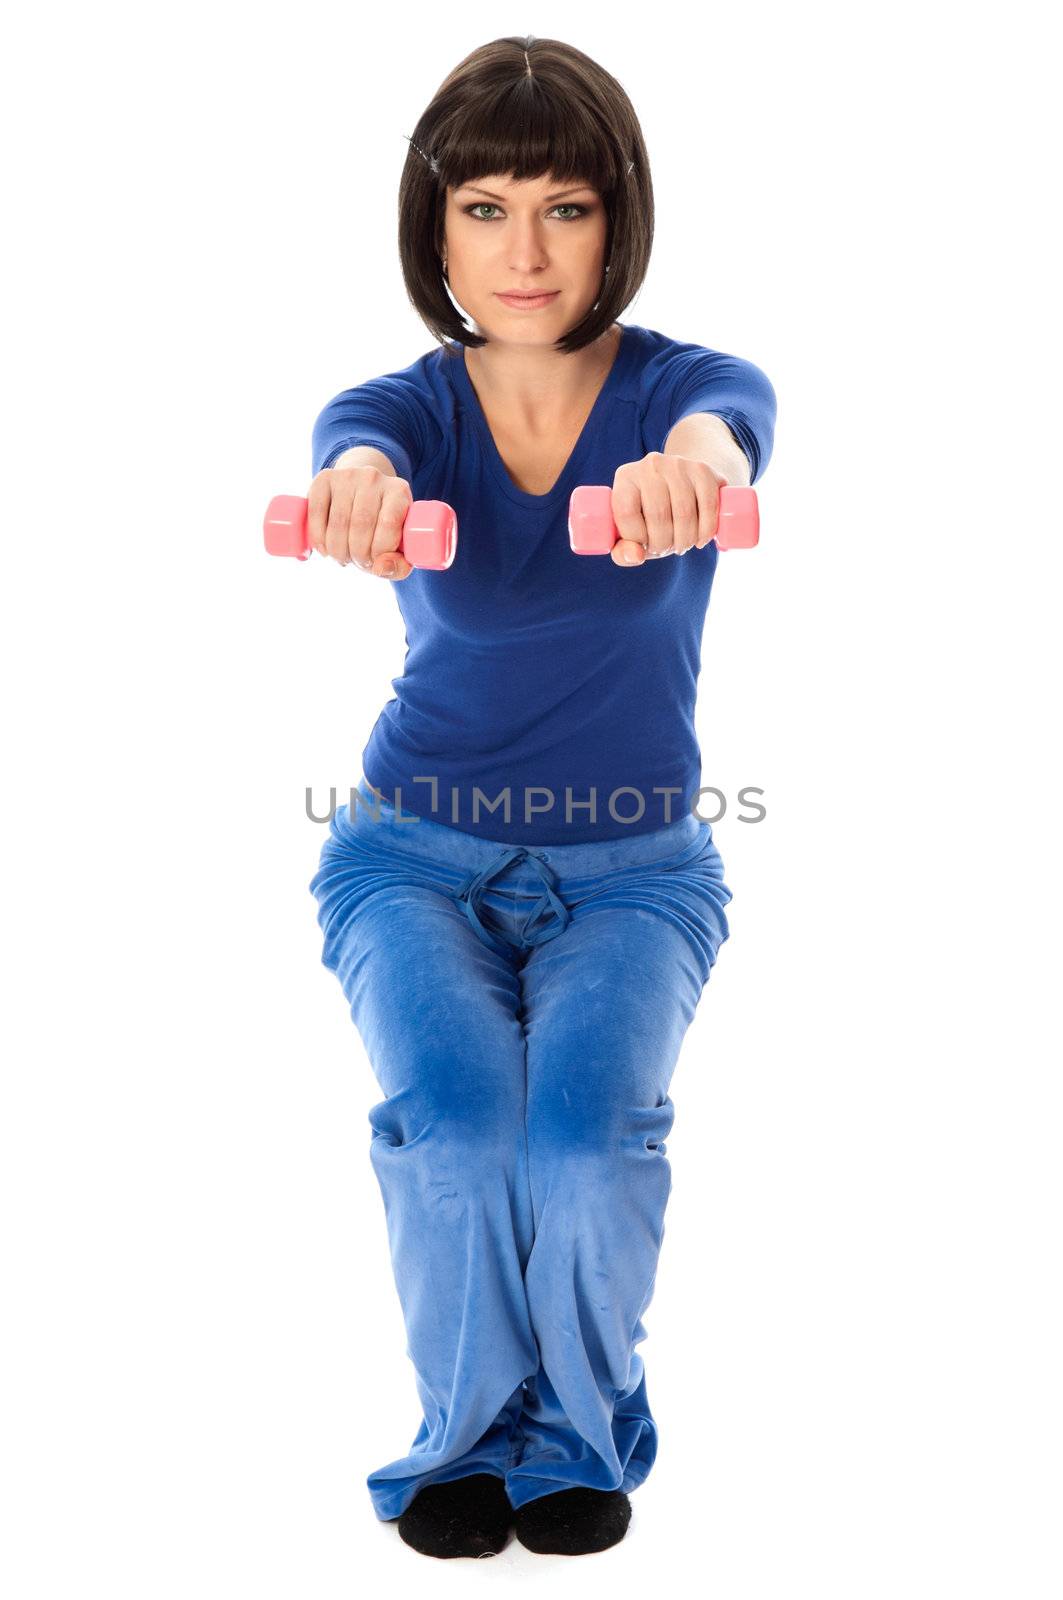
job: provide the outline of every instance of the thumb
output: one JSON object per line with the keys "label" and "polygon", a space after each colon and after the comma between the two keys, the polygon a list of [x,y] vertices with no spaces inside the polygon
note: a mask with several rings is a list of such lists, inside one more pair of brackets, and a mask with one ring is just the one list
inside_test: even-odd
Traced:
{"label": "thumb", "polygon": [[619,539],[613,547],[610,553],[615,564],[627,566],[642,565],[646,558],[645,546],[638,541],[627,539]]}
{"label": "thumb", "polygon": [[413,570],[398,551],[383,551],[373,560],[373,573],[378,576],[389,578],[404,578]]}

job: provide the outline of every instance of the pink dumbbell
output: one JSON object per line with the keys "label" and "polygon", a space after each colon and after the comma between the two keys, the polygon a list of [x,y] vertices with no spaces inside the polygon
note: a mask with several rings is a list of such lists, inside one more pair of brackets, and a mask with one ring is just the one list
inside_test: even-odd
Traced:
{"label": "pink dumbbell", "polygon": [[[432,500],[413,501],[407,512],[398,549],[410,567],[431,570],[446,570],[453,563],[457,546],[457,518],[452,508],[444,502]],[[308,539],[308,499],[287,495],[277,495],[270,501],[264,520],[264,540],[267,553],[277,556],[289,556],[304,560],[311,554]]]}
{"label": "pink dumbbell", "polygon": [[[612,517],[610,488],[603,486],[580,486],[573,491],[569,503],[568,526],[571,550],[580,555],[607,555],[620,537]],[[759,542],[759,513],[756,492],[751,486],[722,486],[719,491],[718,523],[714,538],[719,550],[752,548]]]}

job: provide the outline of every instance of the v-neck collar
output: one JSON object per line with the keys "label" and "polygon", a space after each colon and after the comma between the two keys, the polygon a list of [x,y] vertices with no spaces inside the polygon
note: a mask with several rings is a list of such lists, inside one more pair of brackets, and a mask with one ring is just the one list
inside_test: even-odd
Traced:
{"label": "v-neck collar", "polygon": [[634,326],[620,324],[621,336],[613,362],[580,434],[554,485],[545,494],[537,495],[525,491],[515,484],[496,445],[484,412],[465,366],[465,347],[459,344],[452,347],[459,353],[452,358],[441,353],[442,371],[452,375],[459,401],[472,417],[480,437],[482,449],[501,490],[516,504],[529,509],[547,510],[568,494],[605,409],[625,373],[635,342]]}

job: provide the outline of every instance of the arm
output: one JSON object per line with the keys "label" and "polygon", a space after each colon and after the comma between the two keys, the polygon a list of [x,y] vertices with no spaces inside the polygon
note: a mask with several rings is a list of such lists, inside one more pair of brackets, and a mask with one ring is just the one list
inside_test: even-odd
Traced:
{"label": "arm", "polygon": [[717,476],[733,486],[750,486],[750,463],[722,417],[706,412],[695,412],[683,417],[671,429],[665,441],[663,455],[678,456],[707,464]]}
{"label": "arm", "polygon": [[[402,374],[374,378],[334,396],[321,411],[313,426],[311,442],[311,467],[314,475],[326,467],[368,465],[409,482],[419,466],[425,466],[445,440],[442,428],[417,384]],[[389,464],[386,470],[382,464],[384,457]]]}
{"label": "arm", "polygon": [[346,468],[369,465],[386,475],[397,476],[395,467],[383,452],[371,446],[354,446],[343,452],[333,463],[333,469]]}

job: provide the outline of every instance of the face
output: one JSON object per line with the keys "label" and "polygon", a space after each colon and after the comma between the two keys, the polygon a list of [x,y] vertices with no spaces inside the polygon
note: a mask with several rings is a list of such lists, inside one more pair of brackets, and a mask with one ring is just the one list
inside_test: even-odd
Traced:
{"label": "face", "polygon": [[[488,338],[510,343],[550,344],[582,319],[600,297],[604,276],[608,218],[599,192],[585,184],[565,185],[549,176],[521,183],[491,175],[447,191],[445,222],[447,280],[454,299]],[[500,296],[520,291],[553,292],[553,297],[541,305],[516,306]]]}

